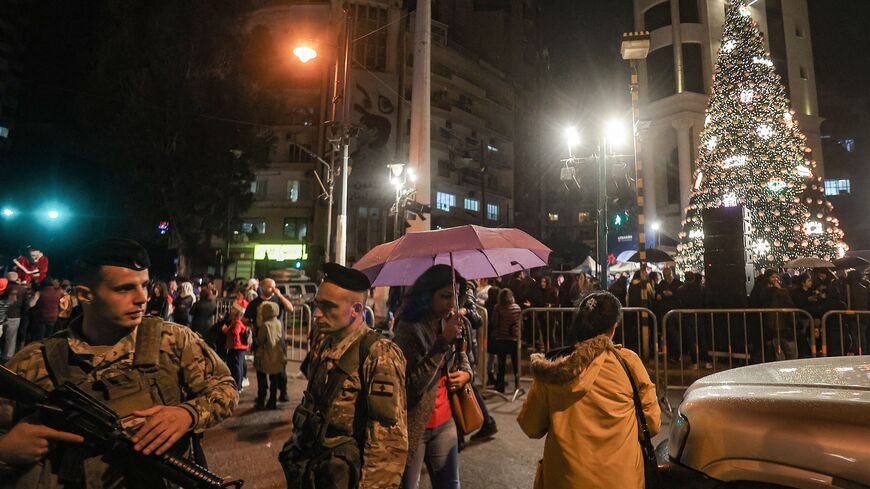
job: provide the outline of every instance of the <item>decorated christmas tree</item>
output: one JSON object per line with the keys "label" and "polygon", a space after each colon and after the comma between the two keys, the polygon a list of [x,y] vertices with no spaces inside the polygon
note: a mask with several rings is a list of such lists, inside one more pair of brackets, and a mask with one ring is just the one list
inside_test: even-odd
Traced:
{"label": "decorated christmas tree", "polygon": [[722,42],[713,76],[713,81],[700,143],[698,164],[693,176],[693,187],[680,238],[677,262],[681,269],[703,270],[704,258],[702,209],[744,204],[751,219],[750,251],[755,268],[775,267],[797,257],[815,257],[830,260],[845,252],[846,248],[838,221],[832,214],[832,206],[824,194],[824,181],[814,173],[816,165],[804,134],[800,130],[780,77],[776,72],[757,25],[743,0],[731,0],[726,16]]}

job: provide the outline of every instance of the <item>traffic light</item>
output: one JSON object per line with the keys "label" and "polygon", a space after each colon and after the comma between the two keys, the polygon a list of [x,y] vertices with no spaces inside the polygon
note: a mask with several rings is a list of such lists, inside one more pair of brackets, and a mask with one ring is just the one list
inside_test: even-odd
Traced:
{"label": "traffic light", "polygon": [[613,214],[611,222],[615,229],[622,228],[627,226],[630,220],[630,217],[627,211],[621,211]]}

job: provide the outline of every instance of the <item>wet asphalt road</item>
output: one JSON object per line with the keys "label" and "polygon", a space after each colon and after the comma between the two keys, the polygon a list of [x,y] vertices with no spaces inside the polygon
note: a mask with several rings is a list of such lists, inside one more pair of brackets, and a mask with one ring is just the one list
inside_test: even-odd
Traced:
{"label": "wet asphalt road", "polygon": [[[280,403],[275,411],[255,411],[253,405],[256,395],[256,375],[249,363],[250,386],[244,390],[240,404],[233,417],[206,432],[204,444],[210,469],[222,476],[245,479],[245,489],[276,489],[285,487],[284,477],[277,459],[281,447],[290,436],[292,411],[300,400],[306,380],[294,378],[298,368],[298,362],[288,362],[290,403]],[[522,405],[521,399],[513,403],[492,395],[487,403],[500,431],[491,439],[482,443],[468,442],[460,455],[460,478],[462,487],[468,489],[496,487],[507,489],[527,489],[532,487],[536,461],[542,457],[544,440],[530,440],[521,431],[515,420]],[[430,489],[429,479],[425,476],[421,478],[421,489]],[[656,436],[656,442],[666,434],[669,427],[663,426],[663,433]],[[668,421],[663,416],[663,425]]]}

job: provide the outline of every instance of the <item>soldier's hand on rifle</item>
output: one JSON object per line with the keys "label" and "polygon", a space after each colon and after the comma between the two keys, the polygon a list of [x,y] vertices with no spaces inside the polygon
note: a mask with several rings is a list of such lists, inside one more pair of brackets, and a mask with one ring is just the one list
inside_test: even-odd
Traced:
{"label": "soldier's hand on rifle", "polygon": [[33,464],[39,462],[48,454],[51,442],[59,442],[80,443],[84,441],[81,436],[67,432],[59,431],[25,418],[14,426],[8,433],[0,438],[0,461],[13,465]]}
{"label": "soldier's hand on rifle", "polygon": [[191,416],[185,409],[175,406],[160,405],[144,410],[132,412],[136,416],[147,417],[148,419],[131,439],[135,444],[134,449],[148,455],[155,451],[156,455],[161,455],[174,445],[190,428],[193,422]]}

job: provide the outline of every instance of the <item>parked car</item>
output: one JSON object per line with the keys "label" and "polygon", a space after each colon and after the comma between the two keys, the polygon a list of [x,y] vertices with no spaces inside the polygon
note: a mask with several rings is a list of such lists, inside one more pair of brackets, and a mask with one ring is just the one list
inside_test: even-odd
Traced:
{"label": "parked car", "polygon": [[674,420],[669,439],[658,447],[657,453],[669,487],[733,489],[746,488],[817,488],[870,489],[870,356],[852,356],[783,361],[732,369],[699,379],[687,391]]}
{"label": "parked car", "polygon": [[284,282],[276,284],[284,295],[295,305],[310,304],[314,301],[318,288],[316,284],[312,281],[295,281],[291,282]]}

